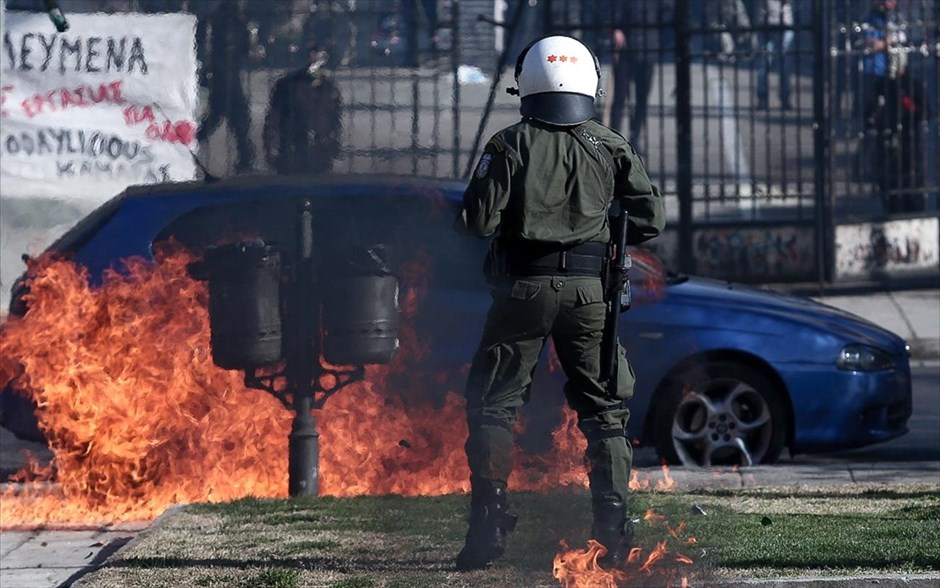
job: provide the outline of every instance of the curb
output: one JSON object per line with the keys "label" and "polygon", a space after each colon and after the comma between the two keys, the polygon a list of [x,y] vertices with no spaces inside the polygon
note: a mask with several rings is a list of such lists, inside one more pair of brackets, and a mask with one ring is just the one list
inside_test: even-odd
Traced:
{"label": "curb", "polygon": [[[911,461],[907,462],[872,462],[865,464],[838,463],[757,465],[746,468],[727,467],[694,469],[676,466],[669,468],[669,476],[678,489],[687,492],[719,490],[742,490],[771,489],[797,491],[812,491],[818,487],[835,486],[856,490],[873,486],[889,486],[895,488],[910,486],[940,486],[940,461]],[[666,481],[659,467],[638,467],[639,479],[649,483],[653,489],[661,482]]]}
{"label": "curb", "polygon": [[140,542],[143,538],[159,529],[170,521],[176,513],[187,505],[179,504],[174,504],[169,507],[148,525],[137,533],[135,536],[105,557],[96,562],[72,577],[67,588],[80,588],[86,585],[83,579],[86,575],[93,573],[105,565],[113,558],[122,552],[130,549]]}

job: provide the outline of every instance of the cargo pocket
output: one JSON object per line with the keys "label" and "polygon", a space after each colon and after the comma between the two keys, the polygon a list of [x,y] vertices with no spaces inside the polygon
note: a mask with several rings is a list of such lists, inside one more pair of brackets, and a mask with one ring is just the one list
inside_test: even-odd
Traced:
{"label": "cargo pocket", "polygon": [[500,362],[501,356],[500,345],[494,345],[485,351],[485,356],[481,359],[478,355],[471,367],[465,392],[465,397],[467,401],[467,409],[471,412],[478,412],[497,380],[498,373],[501,367]]}
{"label": "cargo pocket", "polygon": [[618,343],[618,365],[617,398],[624,399],[628,399],[633,396],[635,383],[635,375],[631,365],[626,356],[626,351],[624,347]]}
{"label": "cargo pocket", "polygon": [[584,306],[589,304],[600,303],[604,303],[603,288],[599,281],[591,281],[590,283],[578,286],[576,292],[577,302],[578,306]]}
{"label": "cargo pocket", "polygon": [[516,280],[513,285],[510,296],[515,300],[531,300],[535,298],[541,289],[541,283],[523,280]]}

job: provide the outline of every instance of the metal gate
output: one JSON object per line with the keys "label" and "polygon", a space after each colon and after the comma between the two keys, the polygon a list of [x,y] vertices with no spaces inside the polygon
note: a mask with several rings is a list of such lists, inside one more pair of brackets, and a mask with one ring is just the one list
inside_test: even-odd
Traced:
{"label": "metal gate", "polygon": [[[832,281],[840,278],[837,254],[847,255],[846,239],[836,239],[840,223],[926,218],[930,232],[906,238],[895,257],[922,250],[927,272],[936,272],[936,228],[928,222],[937,216],[938,29],[940,1],[909,0],[896,7],[889,2],[862,0],[677,0],[543,0],[517,4],[504,23],[507,34],[531,39],[543,33],[569,33],[584,39],[599,55],[606,95],[598,104],[603,120],[626,135],[645,159],[652,177],[664,188],[672,229],[654,245],[673,267],[690,272],[745,281]],[[506,55],[501,65],[512,65],[514,56]]]}

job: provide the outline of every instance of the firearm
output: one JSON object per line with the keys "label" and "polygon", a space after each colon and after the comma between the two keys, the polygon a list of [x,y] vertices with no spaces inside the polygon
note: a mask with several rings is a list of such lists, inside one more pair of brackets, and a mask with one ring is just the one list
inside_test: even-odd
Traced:
{"label": "firearm", "polygon": [[611,254],[604,277],[604,286],[607,310],[601,345],[601,381],[606,381],[607,390],[613,396],[617,393],[619,341],[618,333],[621,311],[629,309],[631,303],[629,282],[627,274],[632,264],[632,258],[628,255],[626,246],[627,238],[628,214],[623,204],[611,228]]}
{"label": "firearm", "polygon": [[53,23],[57,31],[61,33],[67,31],[69,28],[69,24],[58,4],[58,0],[44,0],[45,7],[50,19]]}

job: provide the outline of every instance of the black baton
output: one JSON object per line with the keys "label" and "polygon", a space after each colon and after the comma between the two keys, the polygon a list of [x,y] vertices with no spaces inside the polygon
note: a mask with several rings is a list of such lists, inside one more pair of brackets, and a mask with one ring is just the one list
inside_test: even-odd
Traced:
{"label": "black baton", "polygon": [[632,264],[626,249],[628,217],[625,207],[621,205],[621,209],[611,230],[611,239],[612,249],[605,278],[605,288],[607,311],[602,338],[601,353],[601,367],[600,380],[606,383],[606,387],[611,396],[617,393],[619,340],[618,334],[621,311],[629,309],[630,303],[629,283],[625,277]]}

